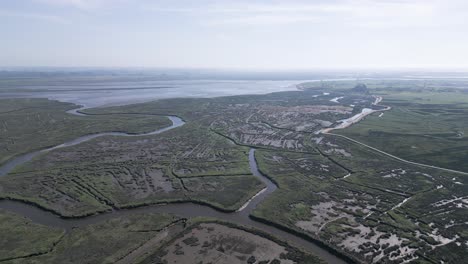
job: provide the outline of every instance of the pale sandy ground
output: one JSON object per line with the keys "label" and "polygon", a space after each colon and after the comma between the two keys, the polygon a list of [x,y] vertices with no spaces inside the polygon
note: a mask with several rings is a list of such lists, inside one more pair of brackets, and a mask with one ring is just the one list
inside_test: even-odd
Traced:
{"label": "pale sandy ground", "polygon": [[255,257],[255,263],[262,261],[269,261],[276,259],[282,263],[289,264],[294,262],[287,260],[280,259],[280,253],[287,253],[284,247],[274,242],[264,238],[242,230],[212,223],[201,224],[199,228],[194,228],[191,232],[178,239],[166,248],[167,253],[162,259],[170,263],[221,263],[232,264],[241,263],[245,264],[250,258]]}

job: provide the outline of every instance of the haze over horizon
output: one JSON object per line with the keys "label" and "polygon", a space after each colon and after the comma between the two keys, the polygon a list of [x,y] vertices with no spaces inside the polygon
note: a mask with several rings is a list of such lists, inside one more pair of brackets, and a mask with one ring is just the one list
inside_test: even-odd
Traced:
{"label": "haze over horizon", "polygon": [[434,0],[422,1],[392,0],[274,1],[192,1],[68,0],[20,0],[0,2],[0,32],[3,36],[0,45],[0,67],[149,67],[278,70],[333,69],[373,69],[406,68],[468,69],[468,41],[466,15],[468,11],[468,2],[460,0]]}

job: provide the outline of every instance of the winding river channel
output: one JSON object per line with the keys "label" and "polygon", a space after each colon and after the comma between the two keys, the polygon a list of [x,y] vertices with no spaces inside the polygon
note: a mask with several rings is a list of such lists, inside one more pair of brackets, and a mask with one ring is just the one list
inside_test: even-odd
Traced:
{"label": "winding river channel", "polygon": [[[92,224],[109,219],[122,216],[139,213],[170,213],[187,218],[200,216],[205,217],[211,217],[220,219],[249,227],[253,227],[282,239],[288,241],[292,244],[320,257],[328,263],[345,263],[347,262],[311,241],[282,230],[270,225],[253,220],[249,216],[258,204],[277,189],[276,185],[261,173],[258,169],[255,157],[255,149],[251,148],[249,154],[249,162],[251,173],[262,181],[267,187],[254,196],[236,212],[222,212],[207,206],[191,203],[190,202],[173,204],[146,206],[129,209],[116,210],[91,216],[79,218],[64,218],[35,206],[18,201],[8,200],[0,200],[0,209],[6,210],[16,213],[25,217],[36,223],[56,228],[61,228],[67,230]],[[167,116],[172,122],[171,126],[156,130],[149,133],[139,134],[130,134],[118,132],[110,132],[100,133],[83,136],[59,145],[38,151],[32,152],[15,158],[0,167],[0,177],[6,175],[17,166],[29,161],[38,155],[48,152],[55,149],[76,145],[95,138],[105,136],[120,136],[135,137],[159,134],[177,127],[183,126],[185,122],[177,116]],[[86,115],[79,112],[80,109],[69,110],[68,113],[78,115]]]}

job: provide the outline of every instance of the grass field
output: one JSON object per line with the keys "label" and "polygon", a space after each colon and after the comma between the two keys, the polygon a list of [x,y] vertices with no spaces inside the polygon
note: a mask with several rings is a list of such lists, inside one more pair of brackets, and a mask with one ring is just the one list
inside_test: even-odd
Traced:
{"label": "grass field", "polygon": [[45,254],[53,250],[54,246],[61,241],[64,235],[63,231],[59,229],[50,228],[37,224],[33,223],[27,219],[17,215],[1,210],[0,211],[0,262],[34,255]]}
{"label": "grass field", "polygon": [[468,93],[454,91],[450,92],[396,92],[389,90],[383,95],[385,100],[381,103],[391,106],[392,110],[385,112],[380,118],[378,114],[374,114],[358,124],[344,130],[336,131],[336,133],[342,134],[402,158],[417,162],[468,172],[468,138],[465,134],[468,130]]}
{"label": "grass field", "polygon": [[[162,214],[142,214],[112,219],[88,226],[84,227],[76,228],[65,234],[60,231],[56,231],[61,237],[59,241],[55,241],[46,254],[40,254],[4,262],[8,263],[84,263],[115,263],[137,248],[142,244],[154,237],[166,227],[174,223],[184,224],[178,218],[170,215]],[[35,249],[35,244],[44,243],[55,238],[51,230],[45,227],[40,226],[35,229],[41,228],[45,230],[41,233],[36,230],[29,234],[22,234],[15,230],[4,230],[1,235],[18,236],[22,236],[24,247],[30,246],[29,250],[33,253],[40,252],[39,249]],[[41,236],[40,240],[45,242],[31,241],[28,246],[25,239],[34,235]],[[28,225],[17,223],[17,229],[27,227]],[[7,247],[15,248],[13,244]],[[19,254],[14,251],[10,253]]]}

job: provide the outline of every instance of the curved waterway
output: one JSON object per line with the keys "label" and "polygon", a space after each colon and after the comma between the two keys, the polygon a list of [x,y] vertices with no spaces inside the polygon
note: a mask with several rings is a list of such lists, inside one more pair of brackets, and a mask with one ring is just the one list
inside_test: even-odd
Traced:
{"label": "curved waterway", "polygon": [[[128,209],[123,209],[80,218],[62,218],[50,212],[41,209],[36,206],[17,201],[7,200],[0,200],[0,209],[8,210],[28,218],[32,221],[36,223],[56,228],[61,228],[68,231],[73,228],[86,226],[117,217],[139,213],[171,213],[186,218],[197,217],[199,216],[216,218],[249,227],[253,227],[260,230],[292,243],[292,244],[320,257],[328,263],[346,263],[345,261],[331,253],[325,249],[310,241],[272,226],[252,220],[249,216],[259,203],[264,200],[267,196],[276,190],[277,186],[259,171],[255,157],[255,149],[251,148],[249,154],[249,162],[251,173],[262,181],[267,187],[258,193],[253,197],[236,212],[228,213],[219,211],[207,206],[191,203],[190,202],[173,204],[146,206]],[[26,162],[38,155],[56,149],[71,146],[102,136],[141,136],[158,134],[181,126],[186,122],[175,116],[167,116],[172,122],[171,126],[148,133],[142,134],[129,134],[118,132],[111,132],[94,134],[81,137],[57,146],[34,152],[17,157],[0,167],[0,176],[4,176],[17,166]],[[73,114],[86,115],[78,112],[77,109],[68,112]]]}
{"label": "curved waterway", "polygon": [[[57,149],[76,145],[99,137],[106,136],[123,136],[130,137],[145,136],[159,134],[164,132],[181,126],[185,124],[183,120],[178,117],[174,116],[166,116],[172,121],[172,125],[164,128],[153,131],[148,133],[136,134],[129,134],[121,132],[108,132],[92,134],[87,135],[79,137],[75,139],[62,144],[41,150],[18,156],[5,163],[4,165],[0,167],[0,177],[4,176],[10,172],[16,167],[24,163],[29,161],[35,157],[41,154]],[[84,115],[83,113],[79,115]]]}

